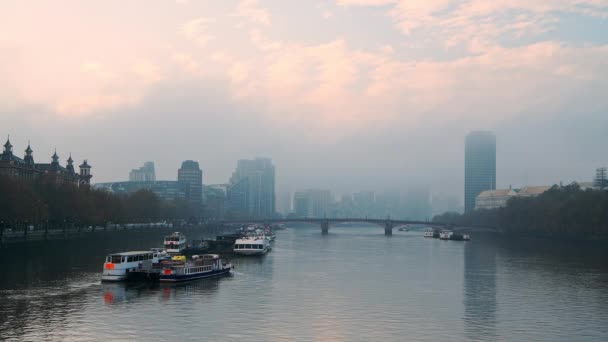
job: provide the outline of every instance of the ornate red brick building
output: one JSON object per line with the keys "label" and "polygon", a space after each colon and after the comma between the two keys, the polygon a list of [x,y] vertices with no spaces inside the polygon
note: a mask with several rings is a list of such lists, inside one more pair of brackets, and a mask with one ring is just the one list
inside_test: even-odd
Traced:
{"label": "ornate red brick building", "polygon": [[51,158],[51,163],[34,163],[33,151],[29,144],[24,152],[24,158],[19,158],[13,154],[13,147],[8,138],[4,145],[4,149],[0,157],[0,175],[3,175],[20,179],[26,181],[31,182],[38,179],[47,179],[58,184],[73,184],[77,186],[90,186],[91,174],[91,167],[86,160],[79,166],[80,172],[76,172],[73,164],[73,160],[71,156],[66,160],[67,164],[65,167],[60,165],[59,158],[56,151]]}

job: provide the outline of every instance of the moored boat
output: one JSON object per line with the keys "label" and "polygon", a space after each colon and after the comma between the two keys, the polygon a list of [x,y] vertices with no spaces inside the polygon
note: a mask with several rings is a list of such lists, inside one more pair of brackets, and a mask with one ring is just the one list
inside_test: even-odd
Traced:
{"label": "moored boat", "polygon": [[224,262],[217,254],[207,254],[200,256],[196,255],[190,260],[185,260],[178,257],[178,260],[166,261],[161,264],[161,270],[159,278],[160,282],[171,283],[189,281],[198,279],[218,276],[230,273],[232,266],[230,263]]}
{"label": "moored boat", "polygon": [[454,234],[452,231],[446,230],[442,230],[439,235],[439,238],[442,240],[447,240],[451,239]]}
{"label": "moored boat", "polygon": [[426,228],[424,231],[424,237],[427,238],[433,238],[434,236],[434,232],[433,228]]}
{"label": "moored boat", "polygon": [[469,241],[470,239],[470,235],[466,234],[453,233],[449,238],[449,240],[460,241]]}
{"label": "moored boat", "polygon": [[177,232],[175,232],[169,235],[164,238],[164,243],[163,245],[167,253],[176,254],[182,253],[183,250],[186,249],[186,238],[184,234]]}
{"label": "moored boat", "polygon": [[271,249],[270,242],[264,235],[258,235],[254,236],[250,236],[239,239],[236,240],[232,251],[236,254],[245,255],[262,255],[267,253]]}

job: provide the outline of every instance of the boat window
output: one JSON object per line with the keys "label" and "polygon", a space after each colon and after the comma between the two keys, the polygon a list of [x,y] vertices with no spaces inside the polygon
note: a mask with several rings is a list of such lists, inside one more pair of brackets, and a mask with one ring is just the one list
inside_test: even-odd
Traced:
{"label": "boat window", "polygon": [[251,244],[246,244],[245,247],[247,249],[251,249]]}
{"label": "boat window", "polygon": [[110,262],[115,263],[121,263],[121,256],[117,255],[113,255],[109,257],[111,258]]}

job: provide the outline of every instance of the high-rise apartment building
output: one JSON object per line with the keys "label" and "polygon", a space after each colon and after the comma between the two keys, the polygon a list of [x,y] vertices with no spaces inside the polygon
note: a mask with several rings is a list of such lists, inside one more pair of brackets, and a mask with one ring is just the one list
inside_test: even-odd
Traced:
{"label": "high-rise apartment building", "polygon": [[304,218],[312,216],[312,202],[311,197],[309,192],[303,191],[298,191],[294,193],[293,202],[293,212],[297,217]]}
{"label": "high-rise apartment building", "polygon": [[328,190],[318,189],[310,189],[303,191],[299,191],[294,194],[293,206],[294,208],[294,214],[300,217],[314,217],[318,218],[330,216],[330,212],[333,201],[332,193]]}
{"label": "high-rise apartment building", "polygon": [[154,162],[149,161],[144,163],[144,164],[141,168],[131,170],[129,174],[129,182],[152,182],[156,181],[155,173],[155,169]]}
{"label": "high-rise apartment building", "polygon": [[203,199],[203,171],[200,169],[198,161],[187,160],[182,163],[181,167],[178,171],[178,183],[180,183],[184,189],[186,194],[186,198],[194,208],[202,209]]}
{"label": "high-rise apartment building", "polygon": [[282,192],[278,192],[276,196],[276,208],[277,212],[285,216],[290,214],[292,211],[292,200],[291,193],[289,192],[284,191]]}
{"label": "high-rise apartment building", "polygon": [[465,212],[474,210],[476,197],[482,192],[486,190],[496,190],[496,137],[492,132],[484,131],[475,131],[468,134],[465,140]]}
{"label": "high-rise apartment building", "polygon": [[257,158],[253,160],[239,160],[237,166],[230,180],[230,184],[228,192],[228,199],[230,206],[230,210],[254,217],[265,218],[269,218],[275,215],[276,200],[275,193],[275,168],[270,158]]}

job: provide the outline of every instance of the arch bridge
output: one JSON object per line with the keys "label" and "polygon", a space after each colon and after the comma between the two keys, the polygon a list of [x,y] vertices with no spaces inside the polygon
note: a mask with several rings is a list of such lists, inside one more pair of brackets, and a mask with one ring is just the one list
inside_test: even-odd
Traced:
{"label": "arch bridge", "polygon": [[390,236],[394,228],[407,225],[422,225],[434,228],[443,227],[450,227],[450,224],[433,222],[421,221],[400,220],[386,219],[353,218],[293,218],[291,219],[262,219],[240,220],[225,220],[218,222],[224,225],[237,224],[262,224],[267,226],[271,224],[290,223],[298,222],[315,224],[319,225],[323,234],[328,234],[330,225],[342,223],[368,223],[377,225],[384,228],[385,235]]}

